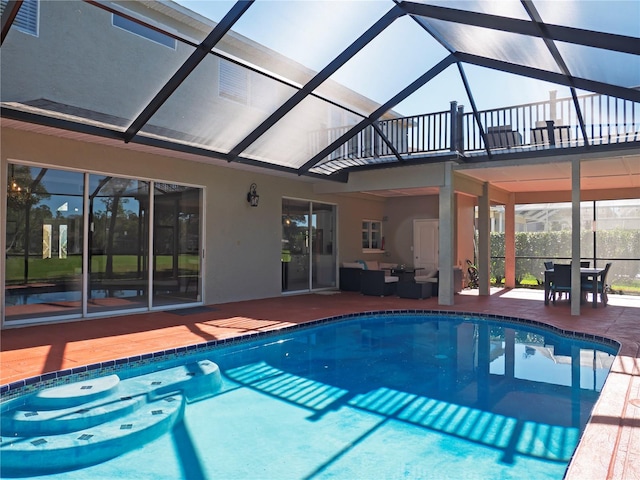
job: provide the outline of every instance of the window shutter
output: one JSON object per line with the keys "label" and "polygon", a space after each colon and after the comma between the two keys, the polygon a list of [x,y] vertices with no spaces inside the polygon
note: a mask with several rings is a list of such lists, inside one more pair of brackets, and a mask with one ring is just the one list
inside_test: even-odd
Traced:
{"label": "window shutter", "polygon": [[[38,34],[38,0],[24,0],[15,18],[12,26],[25,33],[36,35]],[[2,15],[7,5],[7,0],[2,0],[1,5]]]}

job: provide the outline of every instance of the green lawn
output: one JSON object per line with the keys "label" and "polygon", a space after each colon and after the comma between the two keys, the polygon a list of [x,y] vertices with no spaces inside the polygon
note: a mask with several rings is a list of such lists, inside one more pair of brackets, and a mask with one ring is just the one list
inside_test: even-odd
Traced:
{"label": "green lawn", "polygon": [[[28,258],[29,282],[35,282],[50,281],[78,276],[82,274],[82,255],[70,255],[65,259],[53,258],[45,259],[34,257]],[[113,260],[113,273],[117,276],[125,276],[138,271],[138,257],[134,255],[114,255]],[[19,284],[24,282],[24,257],[7,257],[6,266],[6,284]],[[197,272],[199,264],[197,255],[190,255],[186,254],[178,256],[178,267],[181,272]],[[92,259],[91,270],[93,274],[105,273],[106,265],[106,255],[94,255]],[[156,271],[172,271],[172,256],[156,256]]]}
{"label": "green lawn", "polygon": [[[610,285],[612,292],[633,295],[640,295],[640,280],[629,279],[628,281],[617,280]],[[543,288],[543,286],[533,275],[528,275],[520,281],[520,286],[527,288]],[[491,283],[496,286],[496,279],[491,277]],[[504,285],[504,279],[501,279],[500,285]]]}

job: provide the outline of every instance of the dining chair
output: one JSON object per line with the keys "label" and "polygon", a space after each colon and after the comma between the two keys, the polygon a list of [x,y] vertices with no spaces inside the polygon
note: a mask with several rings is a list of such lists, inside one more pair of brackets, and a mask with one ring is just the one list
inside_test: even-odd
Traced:
{"label": "dining chair", "polygon": [[600,296],[600,300],[603,306],[607,306],[608,301],[607,290],[606,278],[609,270],[613,262],[608,262],[605,266],[604,272],[603,272],[599,281],[595,277],[586,279],[581,282],[581,291],[585,294],[589,293],[593,294],[593,282],[597,281],[596,291]]}
{"label": "dining chair", "polygon": [[[553,270],[554,268],[554,262],[550,261],[546,261],[544,262],[545,270]],[[563,293],[567,293],[566,294],[568,298],[569,293],[567,292],[558,292],[558,297],[561,298],[562,298]],[[550,282],[550,286],[554,285],[553,284],[553,278]]]}
{"label": "dining chair", "polygon": [[[554,267],[554,263],[551,261],[544,261],[544,266],[545,270],[553,270]],[[550,288],[553,284],[553,278],[551,275],[549,282],[549,286]]]}
{"label": "dining chair", "polygon": [[568,298],[570,298],[571,288],[571,265],[563,264],[554,264],[554,270],[553,281],[551,285],[551,294],[554,305],[556,302],[556,294],[567,293]]}

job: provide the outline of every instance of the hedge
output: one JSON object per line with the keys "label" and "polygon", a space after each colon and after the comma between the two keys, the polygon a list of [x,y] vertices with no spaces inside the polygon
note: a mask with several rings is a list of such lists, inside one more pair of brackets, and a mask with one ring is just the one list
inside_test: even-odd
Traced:
{"label": "hedge", "polygon": [[[525,277],[532,276],[542,283],[544,268],[543,261],[571,257],[571,230],[545,232],[516,232],[515,237],[515,251],[516,257],[533,257],[531,258],[518,258],[516,262],[516,284],[520,284]],[[614,262],[609,274],[610,284],[613,279],[640,279],[640,230],[618,230],[597,231],[597,258]],[[504,233],[492,233],[490,237],[491,267],[491,275],[496,278],[496,283],[500,283],[505,271],[504,262]],[[588,259],[593,258],[593,233],[589,231],[584,231],[581,236],[581,258]],[[627,259],[618,261],[614,259]],[[628,261],[632,259],[637,261]]]}

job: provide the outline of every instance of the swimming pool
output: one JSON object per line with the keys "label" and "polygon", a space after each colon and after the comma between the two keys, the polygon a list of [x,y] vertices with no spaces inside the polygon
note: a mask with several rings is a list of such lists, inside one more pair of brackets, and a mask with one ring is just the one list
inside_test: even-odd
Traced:
{"label": "swimming pool", "polygon": [[[50,474],[46,478],[84,479],[121,478],[371,478],[562,478],[612,363],[617,348],[605,340],[577,336],[504,317],[481,318],[477,316],[406,312],[357,315],[318,322],[311,326],[252,336],[248,341],[209,343],[182,349],[129,362],[113,362],[91,370],[118,376],[124,383],[149,376],[150,383],[166,382],[154,390],[153,399],[161,408],[151,406],[149,410],[175,417],[166,434],[139,438],[116,458],[82,469]],[[164,374],[198,379],[198,371],[213,379],[190,391]],[[106,430],[98,424],[86,430],[73,441],[84,446]],[[37,433],[22,442],[36,442],[35,448],[46,448],[49,437]],[[132,406],[132,420],[117,420],[122,428],[141,422]],[[5,414],[25,399],[18,397],[2,405]],[[132,401],[131,387],[125,387],[129,395],[118,393],[120,401]],[[26,470],[5,470],[2,475],[8,478]],[[9,440],[3,427],[3,449]]]}

